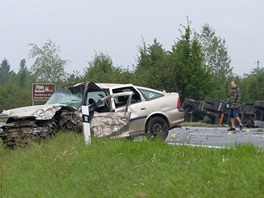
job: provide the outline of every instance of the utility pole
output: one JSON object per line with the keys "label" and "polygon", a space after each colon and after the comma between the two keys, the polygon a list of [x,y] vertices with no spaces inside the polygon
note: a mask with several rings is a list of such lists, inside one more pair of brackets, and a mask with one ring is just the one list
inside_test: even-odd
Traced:
{"label": "utility pole", "polygon": [[258,60],[254,63],[257,63],[257,67],[259,70],[259,66],[261,62]]}

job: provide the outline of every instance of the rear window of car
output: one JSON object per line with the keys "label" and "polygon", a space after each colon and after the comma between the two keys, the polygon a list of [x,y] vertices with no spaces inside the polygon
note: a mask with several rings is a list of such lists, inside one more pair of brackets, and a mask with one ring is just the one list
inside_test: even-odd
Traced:
{"label": "rear window of car", "polygon": [[159,98],[165,96],[162,94],[154,91],[146,90],[141,88],[139,89],[138,89],[146,100],[151,100]]}

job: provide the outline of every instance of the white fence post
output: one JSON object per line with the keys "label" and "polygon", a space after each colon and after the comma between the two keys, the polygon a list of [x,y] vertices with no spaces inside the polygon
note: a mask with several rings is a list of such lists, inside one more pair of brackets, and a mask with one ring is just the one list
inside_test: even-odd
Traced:
{"label": "white fence post", "polygon": [[87,106],[82,106],[82,113],[83,123],[83,127],[84,139],[86,144],[91,144],[91,132],[90,128],[89,113],[89,107]]}

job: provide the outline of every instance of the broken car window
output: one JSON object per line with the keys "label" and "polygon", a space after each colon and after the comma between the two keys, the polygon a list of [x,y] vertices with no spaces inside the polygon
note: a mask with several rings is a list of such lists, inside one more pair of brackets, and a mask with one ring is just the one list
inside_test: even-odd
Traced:
{"label": "broken car window", "polygon": [[163,96],[165,95],[152,91],[143,89],[140,88],[139,90],[143,96],[146,100],[151,100],[162,97]]}
{"label": "broken car window", "polygon": [[57,89],[55,93],[52,95],[46,103],[47,105],[52,104],[64,104],[73,107],[77,109],[80,108],[82,100],[82,90],[80,86],[79,87],[63,88]]}
{"label": "broken car window", "polygon": [[[106,93],[103,91],[95,91],[91,92],[88,92],[87,103],[87,104],[91,104],[98,101],[100,99],[106,96]],[[100,105],[102,106],[105,104]]]}
{"label": "broken car window", "polygon": [[94,104],[92,103],[97,103],[97,105],[95,111],[100,112],[109,112],[109,101],[101,102],[103,103],[98,103],[98,101],[106,96],[106,95],[105,91],[101,90],[103,91],[96,91],[88,92],[87,103],[89,105]]}

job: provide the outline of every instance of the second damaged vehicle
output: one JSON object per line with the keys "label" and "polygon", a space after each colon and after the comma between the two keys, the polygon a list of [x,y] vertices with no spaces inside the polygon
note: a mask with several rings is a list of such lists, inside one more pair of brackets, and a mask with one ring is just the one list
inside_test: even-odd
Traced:
{"label": "second damaged vehicle", "polygon": [[2,128],[0,135],[1,139],[6,147],[14,147],[15,145],[26,144],[29,140],[49,137],[60,131],[71,131],[82,132],[82,119],[81,106],[88,106],[90,114],[91,129],[94,136],[101,137],[134,137],[140,135],[144,135],[152,139],[159,138],[166,139],[169,129],[176,127],[178,124],[184,121],[184,112],[181,107],[180,98],[178,93],[165,93],[157,90],[144,87],[135,86],[131,84],[117,84],[95,83],[90,82],[88,83],[79,83],[72,87],[58,89],[44,105],[40,105],[24,107],[2,111],[7,118],[7,122]]}

